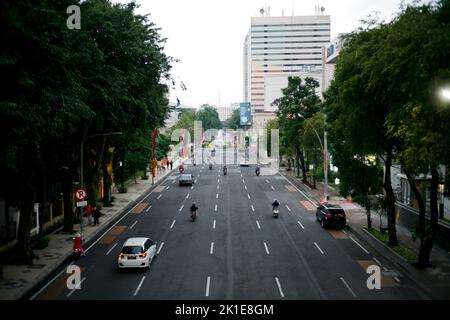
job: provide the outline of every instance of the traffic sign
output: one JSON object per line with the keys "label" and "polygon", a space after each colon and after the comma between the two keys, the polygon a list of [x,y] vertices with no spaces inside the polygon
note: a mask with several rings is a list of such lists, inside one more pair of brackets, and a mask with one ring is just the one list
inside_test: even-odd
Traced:
{"label": "traffic sign", "polygon": [[83,201],[87,197],[87,193],[86,189],[82,188],[78,188],[75,192],[75,196],[78,201]]}
{"label": "traffic sign", "polygon": [[79,207],[83,207],[87,206],[87,201],[78,201],[80,202],[76,202],[76,206]]}

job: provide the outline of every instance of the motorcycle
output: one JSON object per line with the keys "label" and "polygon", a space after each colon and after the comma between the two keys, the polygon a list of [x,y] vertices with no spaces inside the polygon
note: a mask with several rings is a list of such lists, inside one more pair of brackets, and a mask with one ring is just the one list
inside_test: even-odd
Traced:
{"label": "motorcycle", "polygon": [[223,175],[227,175],[227,170],[225,167],[223,170]]}
{"label": "motorcycle", "polygon": [[212,170],[212,164],[210,162],[209,167],[209,169]]}
{"label": "motorcycle", "polygon": [[179,167],[179,171],[181,175],[184,171],[184,167]]}
{"label": "motorcycle", "polygon": [[196,220],[197,216],[197,210],[193,211],[191,211],[191,218],[193,222]]}
{"label": "motorcycle", "polygon": [[273,208],[273,212],[272,210],[273,216],[274,218],[278,218],[279,213],[279,209],[277,208]]}
{"label": "motorcycle", "polygon": [[73,258],[76,262],[81,256],[82,252],[81,248],[73,248]]}
{"label": "motorcycle", "polygon": [[256,176],[259,176],[260,174],[260,169],[256,169],[255,172]]}

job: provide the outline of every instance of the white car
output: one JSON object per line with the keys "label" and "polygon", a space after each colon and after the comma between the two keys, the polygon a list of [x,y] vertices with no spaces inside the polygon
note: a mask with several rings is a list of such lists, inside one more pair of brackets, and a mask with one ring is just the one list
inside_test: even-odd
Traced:
{"label": "white car", "polygon": [[156,251],[157,243],[152,240],[148,238],[142,237],[137,237],[133,238],[129,238],[124,244],[118,257],[118,269],[127,268],[150,268],[150,264],[156,256]]}

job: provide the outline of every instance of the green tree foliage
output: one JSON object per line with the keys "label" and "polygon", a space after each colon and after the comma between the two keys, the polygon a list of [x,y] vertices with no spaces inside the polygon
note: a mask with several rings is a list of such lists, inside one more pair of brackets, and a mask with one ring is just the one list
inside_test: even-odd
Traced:
{"label": "green tree foliage", "polygon": [[211,106],[206,104],[207,105],[202,105],[202,106],[199,111],[196,112],[195,119],[197,121],[202,121],[202,127],[203,127],[205,131],[209,129],[219,129],[221,128],[221,124],[219,118],[218,112],[215,108]]}
{"label": "green tree foliage", "polygon": [[274,101],[272,105],[278,108],[277,116],[279,120],[280,134],[280,143],[285,150],[293,150],[289,153],[296,155],[297,164],[301,164],[303,182],[307,183],[306,174],[307,169],[305,163],[305,158],[303,152],[303,147],[301,139],[301,131],[304,126],[304,120],[299,118],[299,112],[303,117],[307,119],[313,116],[319,109],[319,104],[320,100],[316,93],[316,88],[320,87],[317,81],[311,78],[307,78],[303,80],[299,77],[288,77],[288,86],[282,90],[283,95]]}
{"label": "green tree foliage", "polygon": [[232,113],[230,117],[230,118],[227,119],[227,124],[228,128],[235,130],[239,128],[241,128],[240,123],[240,111],[239,109],[235,109]]}
{"label": "green tree foliage", "polygon": [[[46,0],[35,3],[27,1],[5,0],[0,3],[0,40],[2,44],[0,51],[0,72],[6,81],[0,88],[0,192],[0,197],[20,208],[20,219],[17,252],[19,262],[31,263],[33,256],[30,245],[31,214],[35,202],[47,203],[55,200],[62,191],[65,205],[65,226],[68,231],[72,230],[73,222],[71,196],[74,182],[79,181],[80,145],[85,138],[85,181],[95,187],[102,176],[108,188],[106,164],[114,155],[109,152],[110,146],[125,149],[130,141],[113,137],[88,138],[92,135],[119,131],[126,135],[140,135],[136,132],[150,132],[150,141],[152,129],[162,125],[167,113],[167,87],[160,81],[168,76],[171,59],[162,52],[164,41],[148,17],[135,14],[136,4],[113,4],[106,0],[70,1],[54,1]],[[82,26],[80,30],[69,30],[66,25],[66,8],[74,4],[80,5],[82,15]]]}
{"label": "green tree foliage", "polygon": [[[400,161],[419,203],[419,233],[421,237],[421,248],[419,256],[419,266],[427,266],[437,226],[437,184],[438,178],[437,165],[448,164],[449,155],[448,151],[449,111],[448,106],[437,100],[437,90],[449,76],[449,42],[450,32],[449,23],[450,1],[443,0],[431,5],[410,5],[402,9],[400,15],[388,24],[371,24],[347,36],[345,47],[341,52],[336,68],[335,79],[331,86],[327,112],[332,123],[332,138],[336,159],[344,167],[339,171],[350,172],[353,165],[351,159],[364,159],[369,154],[377,154],[383,158],[385,167],[384,187],[388,216],[389,238],[390,244],[396,244],[394,199],[390,178],[390,168],[395,155]],[[429,228],[425,228],[425,207],[420,194],[415,186],[415,174],[430,172],[432,177],[430,199],[431,216]],[[426,229],[431,231],[425,235]],[[349,176],[348,181],[354,180]]]}

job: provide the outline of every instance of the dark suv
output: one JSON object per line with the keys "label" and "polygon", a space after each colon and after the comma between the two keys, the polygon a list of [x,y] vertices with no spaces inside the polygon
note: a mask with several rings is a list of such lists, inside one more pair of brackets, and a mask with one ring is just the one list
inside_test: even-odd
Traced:
{"label": "dark suv", "polygon": [[321,224],[323,228],[330,227],[330,226],[335,227],[343,228],[346,224],[346,216],[343,208],[336,204],[324,203],[318,207],[316,213],[316,218]]}

